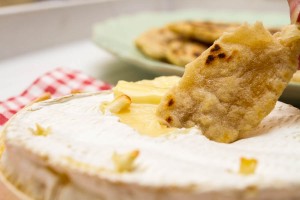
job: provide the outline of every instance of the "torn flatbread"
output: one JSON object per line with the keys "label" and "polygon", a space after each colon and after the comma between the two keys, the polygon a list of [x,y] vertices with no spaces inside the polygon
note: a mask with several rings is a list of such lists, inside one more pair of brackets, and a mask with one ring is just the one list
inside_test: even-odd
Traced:
{"label": "torn flatbread", "polygon": [[229,33],[224,33],[209,49],[204,52],[194,61],[188,64],[184,74],[178,85],[171,89],[162,100],[157,110],[157,114],[162,122],[170,126],[181,127],[189,127],[198,126],[202,131],[205,136],[215,141],[229,143],[237,140],[242,133],[249,131],[256,127],[264,117],[268,115],[274,107],[276,102],[296,71],[298,66],[298,56],[300,52],[300,32],[297,25],[290,25],[273,35],[268,30],[263,27],[262,23],[257,22],[253,25],[244,24],[233,32]]}

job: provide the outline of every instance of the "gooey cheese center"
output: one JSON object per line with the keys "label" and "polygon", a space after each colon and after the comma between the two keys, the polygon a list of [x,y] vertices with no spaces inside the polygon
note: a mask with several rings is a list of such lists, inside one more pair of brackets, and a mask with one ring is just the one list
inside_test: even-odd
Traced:
{"label": "gooey cheese center", "polygon": [[115,88],[113,89],[114,93],[115,99],[122,95],[127,95],[132,101],[129,107],[118,112],[113,114],[117,115],[122,123],[124,123],[137,130],[140,134],[157,137],[171,132],[177,129],[175,128],[170,128],[160,123],[156,114],[156,110],[159,103],[161,99],[170,88],[177,84],[180,78],[175,76],[169,76],[167,77],[159,77],[153,80],[146,80],[135,82],[119,81]]}

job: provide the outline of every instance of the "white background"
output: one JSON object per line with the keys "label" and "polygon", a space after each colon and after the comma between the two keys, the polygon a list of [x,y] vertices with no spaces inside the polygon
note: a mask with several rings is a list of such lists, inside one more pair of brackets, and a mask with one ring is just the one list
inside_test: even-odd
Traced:
{"label": "white background", "polygon": [[153,78],[155,75],[119,61],[116,58],[95,46],[91,40],[91,28],[94,23],[113,17],[126,14],[132,14],[150,10],[161,11],[165,11],[190,8],[198,8],[204,10],[233,10],[235,11],[248,10],[256,12],[276,12],[289,14],[287,1],[281,0],[221,0],[217,1],[207,0],[137,0],[88,0],[84,1],[75,0],[71,1],[49,1],[25,5],[0,8],[0,97],[0,101],[20,93],[36,78],[45,72],[57,67],[65,67],[79,69],[94,77],[108,82],[114,85],[119,79],[130,80],[135,80],[147,78]]}

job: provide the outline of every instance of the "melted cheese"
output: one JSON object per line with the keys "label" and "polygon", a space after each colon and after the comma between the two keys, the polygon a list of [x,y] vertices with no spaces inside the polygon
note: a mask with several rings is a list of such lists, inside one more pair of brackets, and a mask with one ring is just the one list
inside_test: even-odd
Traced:
{"label": "melted cheese", "polygon": [[157,116],[156,115],[157,104],[138,104],[132,103],[134,104],[131,104],[130,108],[121,112],[116,114],[120,119],[120,122],[124,123],[135,129],[139,133],[145,135],[152,136],[157,137],[155,136],[160,136],[171,132],[176,130],[176,128],[170,128],[164,125],[160,124],[160,123]]}

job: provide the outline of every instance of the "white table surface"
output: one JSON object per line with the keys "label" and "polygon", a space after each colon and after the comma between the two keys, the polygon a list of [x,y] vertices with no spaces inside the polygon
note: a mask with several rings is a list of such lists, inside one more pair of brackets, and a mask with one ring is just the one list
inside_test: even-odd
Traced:
{"label": "white table surface", "polygon": [[89,39],[79,41],[30,53],[20,56],[0,61],[0,86],[1,90],[0,95],[0,102],[12,96],[20,94],[28,86],[38,77],[48,71],[59,67],[63,67],[80,70],[85,73],[93,77],[107,82],[111,84],[116,84],[118,80],[123,80],[134,81],[142,79],[152,79],[155,75],[125,63],[119,60],[110,54],[99,48]]}

